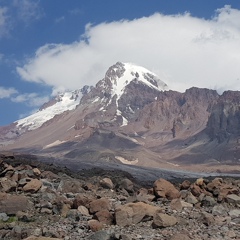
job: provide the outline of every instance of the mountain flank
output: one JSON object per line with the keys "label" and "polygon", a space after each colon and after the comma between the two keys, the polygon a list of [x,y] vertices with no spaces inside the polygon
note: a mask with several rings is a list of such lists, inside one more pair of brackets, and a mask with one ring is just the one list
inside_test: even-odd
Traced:
{"label": "mountain flank", "polygon": [[167,89],[169,87],[153,73],[145,68],[128,63],[117,62],[107,70],[105,77],[98,82],[94,87],[86,86],[81,89],[60,94],[55,98],[40,108],[38,112],[26,118],[17,121],[8,126],[0,127],[0,142],[2,151],[12,150],[16,152],[32,153],[44,156],[49,156],[89,162],[105,161],[105,164],[121,164],[182,170],[239,173],[240,169],[240,100],[240,91],[227,91],[220,95],[214,90],[193,87],[182,93]]}

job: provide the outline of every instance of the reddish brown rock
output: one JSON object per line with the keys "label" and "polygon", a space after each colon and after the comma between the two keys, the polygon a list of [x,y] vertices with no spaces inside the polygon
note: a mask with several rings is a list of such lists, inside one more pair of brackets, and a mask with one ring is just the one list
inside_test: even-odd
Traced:
{"label": "reddish brown rock", "polygon": [[71,208],[69,205],[70,204],[65,204],[63,203],[60,208],[61,208],[60,211],[60,215],[63,217],[67,217],[67,215],[69,211]]}
{"label": "reddish brown rock", "polygon": [[53,173],[54,172],[48,171],[44,171],[41,173],[41,177],[44,178],[51,180],[58,179],[60,178],[58,175]]}
{"label": "reddish brown rock", "polygon": [[14,172],[14,173],[11,178],[12,181],[18,182],[19,178],[19,176],[17,172]]}
{"label": "reddish brown rock", "polygon": [[113,222],[113,215],[107,210],[104,210],[97,212],[95,215],[98,221],[102,223],[107,225],[111,225]]}
{"label": "reddish brown rock", "polygon": [[180,185],[181,190],[185,190],[189,188],[191,186],[191,182],[187,180],[184,180],[181,185],[181,187]]}
{"label": "reddish brown rock", "polygon": [[31,208],[31,204],[29,202],[27,197],[26,196],[16,195],[12,195],[4,193],[0,193],[0,212],[3,212],[7,214],[15,214],[19,211],[26,211]]}
{"label": "reddish brown rock", "polygon": [[136,202],[138,203],[129,203],[124,205],[118,206],[115,210],[115,216],[116,224],[122,226],[127,226],[129,225],[138,223],[142,221],[144,217],[153,217],[157,211],[161,211],[162,210],[158,207],[154,206],[141,202]]}
{"label": "reddish brown rock", "polygon": [[186,202],[192,204],[194,204],[198,203],[198,199],[191,193],[189,193],[185,199]]}
{"label": "reddish brown rock", "polygon": [[105,198],[100,198],[102,199],[98,199],[93,201],[89,204],[89,209],[90,213],[94,214],[94,213],[104,210],[109,210],[111,209],[111,205],[109,200]]}
{"label": "reddish brown rock", "polygon": [[51,203],[60,207],[60,209],[62,204],[66,204],[70,206],[72,209],[73,205],[72,199],[66,198],[67,197],[63,195],[59,195],[58,194],[54,195],[52,200]]}
{"label": "reddish brown rock", "polygon": [[228,185],[230,184],[226,184],[222,186],[219,191],[218,200],[221,199],[222,201],[225,197],[226,198],[227,195],[232,194],[239,194],[239,191],[236,186]]}
{"label": "reddish brown rock", "polygon": [[62,179],[57,190],[61,192],[62,193],[78,193],[82,191],[82,185],[80,181],[73,179],[70,178],[66,179]]}
{"label": "reddish brown rock", "polygon": [[219,188],[223,183],[223,179],[221,178],[216,178],[214,179],[210,182],[208,183],[206,187],[208,191],[213,192],[214,190]]}
{"label": "reddish brown rock", "polygon": [[36,192],[41,188],[42,184],[42,182],[40,180],[36,179],[31,179],[30,183],[29,181],[25,186],[24,184],[23,191],[27,192],[31,192],[32,193]]}
{"label": "reddish brown rock", "polygon": [[119,187],[124,189],[129,192],[132,192],[133,190],[133,186],[134,188],[133,182],[127,178],[123,179],[120,183],[120,186]]}
{"label": "reddish brown rock", "polygon": [[36,176],[40,176],[41,175],[41,171],[37,168],[33,168],[33,172]]}
{"label": "reddish brown rock", "polygon": [[100,185],[105,188],[109,189],[113,189],[114,187],[112,180],[109,178],[104,178],[100,181]]}
{"label": "reddish brown rock", "polygon": [[215,223],[215,219],[213,215],[209,213],[205,212],[202,212],[202,220],[203,224],[205,224],[207,226],[213,225]]}
{"label": "reddish brown rock", "polygon": [[168,181],[164,179],[160,178],[161,179],[156,180],[153,185],[154,192],[157,197],[160,197],[169,199],[171,200],[180,197],[180,193],[179,192],[175,187],[173,184]]}
{"label": "reddish brown rock", "polygon": [[218,199],[216,199],[220,202],[224,200],[228,194],[237,194],[238,192],[238,191],[237,187],[229,183],[225,183],[222,178],[215,178],[212,182],[208,183],[206,187],[207,190],[213,194],[211,195],[217,196]]}
{"label": "reddish brown rock", "polygon": [[181,211],[183,208],[182,204],[180,199],[174,199],[172,200],[170,205],[171,209],[179,211]]}
{"label": "reddish brown rock", "polygon": [[73,208],[77,209],[80,206],[86,206],[84,207],[89,208],[90,201],[91,203],[94,200],[93,197],[88,197],[82,194],[77,194],[74,199],[73,202]]}
{"label": "reddish brown rock", "polygon": [[4,192],[10,192],[15,190],[17,186],[17,183],[14,181],[7,178],[2,178],[0,181],[0,189]]}
{"label": "reddish brown rock", "polygon": [[98,221],[99,220],[91,219],[93,220],[89,220],[88,223],[89,228],[94,232],[101,230],[103,228],[103,224]]}
{"label": "reddish brown rock", "polygon": [[191,185],[191,192],[195,197],[199,197],[200,195],[203,191],[202,190],[198,185],[194,183],[194,184]]}
{"label": "reddish brown rock", "polygon": [[8,175],[9,176],[11,176],[13,173],[15,169],[10,165],[5,164],[4,169],[5,167],[4,171],[1,172],[1,176],[6,176],[7,173],[10,172]]}
{"label": "reddish brown rock", "polygon": [[155,214],[153,220],[153,228],[163,228],[173,226],[177,223],[177,219],[173,216],[170,216],[170,215],[158,212],[158,213]]}
{"label": "reddish brown rock", "polygon": [[136,194],[135,199],[134,201],[143,202],[148,203],[146,202],[151,202],[155,199],[155,195],[154,194],[150,194],[148,190],[149,189],[142,188],[138,190]]}
{"label": "reddish brown rock", "polygon": [[95,191],[97,189],[97,185],[95,185],[89,182],[86,182],[83,186],[82,184],[82,188],[85,190],[91,191]]}

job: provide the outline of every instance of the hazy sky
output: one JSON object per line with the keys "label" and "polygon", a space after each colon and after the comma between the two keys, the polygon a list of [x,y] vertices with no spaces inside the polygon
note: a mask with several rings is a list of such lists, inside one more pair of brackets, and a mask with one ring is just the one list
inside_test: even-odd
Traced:
{"label": "hazy sky", "polygon": [[220,93],[225,90],[240,90],[240,1],[236,0],[229,1],[215,0],[150,0],[123,0],[119,1],[109,0],[60,0],[0,0],[0,125],[5,125],[31,113],[58,91],[78,89],[85,85],[95,85],[97,81],[103,78],[107,69],[118,61],[136,63],[154,72],[168,85],[170,89],[182,91],[193,86],[215,89]]}

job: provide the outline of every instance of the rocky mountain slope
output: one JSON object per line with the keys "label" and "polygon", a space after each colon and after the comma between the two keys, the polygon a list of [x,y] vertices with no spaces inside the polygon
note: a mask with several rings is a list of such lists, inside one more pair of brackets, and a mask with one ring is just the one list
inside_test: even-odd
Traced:
{"label": "rocky mountain slope", "polygon": [[239,120],[240,108],[240,92],[227,91],[220,95],[215,91],[207,89],[191,88],[182,93],[168,90],[167,85],[160,80],[155,74],[142,67],[127,63],[119,62],[109,68],[104,78],[97,83],[95,87],[87,87],[71,93],[66,93],[42,107],[36,114],[15,122],[12,125],[0,128],[0,135],[1,151],[11,149],[22,152],[34,153],[79,161],[88,161],[94,163],[101,161],[106,163],[123,164],[153,167],[170,168],[200,171],[217,171],[240,172],[240,142],[239,138],[240,128]]}
{"label": "rocky mountain slope", "polygon": [[87,240],[155,240],[159,239],[170,240],[223,240],[240,239],[240,180],[229,178],[214,178],[180,179],[170,182],[162,178],[156,178],[151,182],[145,176],[145,184],[148,180],[148,185],[143,185],[129,174],[122,171],[88,171],[72,172],[59,166],[55,166],[36,161],[35,156],[2,154],[0,158],[0,239],[7,240],[16,240],[20,239],[31,240],[77,240],[82,239]]}

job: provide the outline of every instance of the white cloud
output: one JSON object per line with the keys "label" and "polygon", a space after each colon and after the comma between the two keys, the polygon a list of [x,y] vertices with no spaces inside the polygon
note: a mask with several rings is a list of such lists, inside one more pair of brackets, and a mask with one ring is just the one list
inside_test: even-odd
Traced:
{"label": "white cloud", "polygon": [[219,24],[227,26],[228,28],[231,27],[234,29],[236,28],[236,29],[240,30],[239,20],[240,16],[240,11],[236,9],[231,8],[231,6],[229,5],[225,5],[225,7],[220,9],[217,9],[216,13],[217,13],[215,20],[219,22]]}
{"label": "white cloud", "polygon": [[37,107],[42,105],[48,101],[49,101],[49,97],[45,96],[40,96],[36,93],[23,93],[25,94],[20,94],[16,96],[11,98],[11,101],[17,103],[24,103],[31,107]]}
{"label": "white cloud", "polygon": [[24,66],[16,68],[18,72],[23,79],[27,81],[47,84],[57,89],[60,88],[75,89],[87,84],[94,84],[103,77],[108,67],[118,61],[127,62],[132,62],[145,67],[159,75],[161,79],[167,83],[171,89],[182,91],[192,86],[221,89],[240,89],[240,84],[238,79],[240,79],[240,44],[240,30],[239,26],[240,18],[240,10],[232,9],[229,5],[216,11],[216,15],[209,20],[193,17],[188,13],[176,15],[164,15],[157,13],[151,16],[133,20],[125,20],[107,23],[102,23],[95,26],[88,24],[81,40],[68,45],[60,44],[48,44],[39,48],[36,52],[35,56],[28,60]]}
{"label": "white cloud", "polygon": [[17,15],[19,19],[27,23],[28,22],[33,20],[37,20],[41,18],[43,13],[39,6],[39,0],[15,0],[13,1],[13,5],[16,9],[17,7]]}
{"label": "white cloud", "polygon": [[11,87],[9,88],[4,87],[0,86],[0,99],[8,98],[9,99],[13,102],[18,103],[23,103],[31,107],[38,107],[49,101],[49,97],[47,96],[41,96],[37,93],[19,93],[16,89]]}
{"label": "white cloud", "polygon": [[18,91],[16,89],[12,88],[8,88],[2,87],[0,85],[0,99],[7,98],[11,97],[12,95],[17,93]]}

